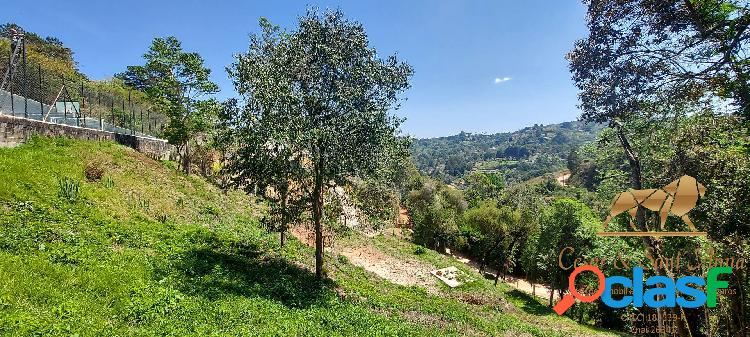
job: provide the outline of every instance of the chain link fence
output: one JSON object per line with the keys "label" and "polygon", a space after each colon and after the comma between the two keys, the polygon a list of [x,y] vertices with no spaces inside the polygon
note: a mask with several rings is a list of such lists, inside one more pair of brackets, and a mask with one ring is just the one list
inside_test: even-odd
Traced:
{"label": "chain link fence", "polygon": [[166,117],[141,98],[142,94],[122,88],[115,88],[110,84],[73,76],[47,69],[39,64],[27,59],[22,50],[14,59],[15,66],[11,66],[12,48],[3,48],[0,53],[0,75],[4,85],[0,89],[0,113],[14,116],[55,123],[151,138],[161,138],[166,121]]}

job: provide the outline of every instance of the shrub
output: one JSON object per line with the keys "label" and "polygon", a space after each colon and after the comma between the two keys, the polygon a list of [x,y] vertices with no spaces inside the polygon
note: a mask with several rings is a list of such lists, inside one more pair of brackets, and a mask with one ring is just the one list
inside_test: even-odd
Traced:
{"label": "shrub", "polygon": [[219,208],[212,205],[205,205],[200,211],[201,214],[214,217],[218,217],[220,215],[220,211]]}
{"label": "shrub", "polygon": [[70,201],[74,201],[78,198],[80,187],[80,183],[70,178],[65,177],[58,181],[59,187],[58,192],[58,196],[62,198],[66,199]]}
{"label": "shrub", "polygon": [[338,255],[337,258],[338,262],[344,264],[348,263],[349,261],[347,257],[343,255]]}
{"label": "shrub", "polygon": [[426,253],[426,249],[422,246],[418,244],[414,250],[414,254],[419,255]]}
{"label": "shrub", "polygon": [[104,169],[100,163],[93,162],[87,164],[84,171],[86,179],[91,182],[97,182],[101,180],[104,174]]}

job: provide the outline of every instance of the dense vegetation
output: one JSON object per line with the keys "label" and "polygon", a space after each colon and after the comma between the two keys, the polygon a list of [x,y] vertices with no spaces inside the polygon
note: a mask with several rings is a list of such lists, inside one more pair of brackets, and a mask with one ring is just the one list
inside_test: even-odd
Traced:
{"label": "dense vegetation", "polygon": [[487,172],[500,172],[506,181],[510,183],[523,181],[534,177],[564,169],[567,157],[570,151],[587,142],[594,140],[601,129],[600,125],[577,122],[565,122],[565,123],[546,125],[536,125],[514,132],[486,135],[482,134],[462,133],[453,136],[414,140],[411,149],[411,156],[418,169],[431,177],[450,183],[463,184],[464,175],[473,170]]}
{"label": "dense vegetation", "polygon": [[[583,322],[626,330],[644,328],[649,324],[627,320],[625,314],[670,314],[677,318],[669,323],[658,322],[660,328],[668,326],[679,336],[732,336],[745,334],[750,321],[745,309],[750,301],[744,291],[750,284],[744,265],[750,256],[748,194],[750,190],[750,140],[748,126],[747,46],[750,11],[745,2],[719,1],[654,2],[650,1],[589,1],[588,36],[577,42],[568,57],[575,84],[581,89],[582,122],[606,124],[595,142],[580,144],[558,158],[572,174],[568,186],[562,186],[548,176],[503,188],[497,173],[472,172],[460,190],[423,176],[418,178],[406,200],[415,219],[414,240],[437,249],[458,249],[498,269],[498,275],[509,271],[545,283],[562,295],[572,269],[559,268],[557,258],[563,247],[572,246],[577,252],[562,256],[562,263],[567,266],[577,257],[598,265],[607,276],[624,274],[604,262],[625,258],[629,266],[644,266],[648,274],[675,277],[705,273],[711,265],[730,265],[734,267],[729,290],[716,308],[636,308],[614,309],[598,304],[579,304],[567,314]],[[690,214],[699,230],[708,231],[708,238],[684,237],[603,238],[595,236],[614,196],[628,189],[661,188],[685,175],[693,176],[706,187],[706,194]],[[470,156],[450,158],[452,151],[460,152],[467,134],[461,134],[434,151],[444,157],[444,161],[421,159],[417,149],[414,155],[422,170],[442,180],[451,181],[479,164],[464,164]],[[669,216],[663,229],[657,215],[638,206],[632,220],[627,214],[616,217],[609,230],[628,230],[631,219],[637,231],[689,230],[685,222]],[[680,264],[656,263],[679,255]],[[521,226],[528,227],[520,237],[515,230]],[[702,265],[700,271],[690,270],[688,265]],[[479,157],[475,149],[474,163]]]}
{"label": "dense vegetation", "polygon": [[[198,176],[182,174],[173,162],[157,162],[117,144],[38,138],[17,148],[0,150],[0,252],[0,334],[18,336],[283,336],[334,336],[355,335],[402,336],[530,334],[536,336],[559,336],[604,334],[559,317],[532,298],[507,286],[495,287],[474,273],[475,281],[459,289],[440,288],[438,293],[428,293],[422,288],[395,285],[346,262],[345,257],[327,257],[328,280],[315,281],[313,250],[294,240],[283,246],[256,220],[266,208],[240,191],[222,191]],[[441,268],[455,263],[433,251],[414,256],[415,245],[381,236],[371,239],[351,233],[346,240],[374,240],[383,250],[400,258],[415,257]]]}

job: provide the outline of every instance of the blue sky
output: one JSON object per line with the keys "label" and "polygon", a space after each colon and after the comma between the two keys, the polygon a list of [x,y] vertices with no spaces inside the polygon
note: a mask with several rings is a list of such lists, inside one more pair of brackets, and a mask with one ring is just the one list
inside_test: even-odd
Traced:
{"label": "blue sky", "polygon": [[249,34],[258,31],[258,18],[262,16],[283,27],[291,28],[309,5],[325,8],[341,8],[348,17],[363,23],[373,45],[382,56],[396,52],[415,68],[412,87],[406,94],[407,100],[397,114],[407,118],[403,131],[417,137],[447,136],[462,131],[484,133],[511,131],[536,123],[545,124],[574,120],[578,115],[576,89],[571,81],[564,56],[575,40],[586,35],[584,6],[576,1],[353,1],[345,2],[323,1],[65,1],[36,0],[32,1],[11,1],[3,5],[0,21],[11,21],[39,34],[56,36],[73,49],[81,70],[93,79],[106,78],[130,65],[143,63],[141,58],[153,37],[171,35],[178,37],[186,50],[199,52],[213,71],[212,79],[222,87],[221,98],[233,95],[232,85],[224,70],[232,61],[232,55],[246,50]]}

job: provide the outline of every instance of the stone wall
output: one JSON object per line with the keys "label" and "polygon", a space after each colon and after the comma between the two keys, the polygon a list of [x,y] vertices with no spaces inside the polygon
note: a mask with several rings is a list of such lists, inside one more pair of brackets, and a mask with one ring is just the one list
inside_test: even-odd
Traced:
{"label": "stone wall", "polygon": [[54,137],[66,137],[75,139],[86,140],[103,141],[110,140],[130,147],[155,159],[160,160],[170,159],[176,155],[176,151],[175,147],[167,143],[165,140],[128,135],[78,127],[51,123],[35,120],[9,116],[0,114],[0,147],[13,147],[25,142],[33,135],[38,135]]}

